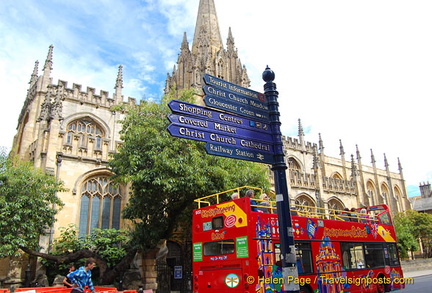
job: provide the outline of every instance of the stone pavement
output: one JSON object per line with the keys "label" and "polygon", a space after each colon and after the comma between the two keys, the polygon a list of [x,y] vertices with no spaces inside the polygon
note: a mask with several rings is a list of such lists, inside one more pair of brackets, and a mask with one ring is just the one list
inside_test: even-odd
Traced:
{"label": "stone pavement", "polygon": [[419,277],[419,276],[432,275],[432,269],[428,269],[426,270],[421,270],[405,271],[403,272],[404,278]]}

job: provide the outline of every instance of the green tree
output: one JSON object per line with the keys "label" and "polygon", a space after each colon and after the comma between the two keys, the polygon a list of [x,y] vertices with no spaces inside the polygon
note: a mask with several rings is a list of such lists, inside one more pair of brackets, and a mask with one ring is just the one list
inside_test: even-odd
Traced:
{"label": "green tree", "polygon": [[[172,97],[168,95],[160,103],[142,102],[139,107],[129,108],[121,133],[124,143],[119,152],[115,154],[110,164],[118,180],[132,183],[133,192],[123,215],[134,223],[133,237],[138,249],[144,252],[154,249],[160,240],[167,239],[172,236],[179,223],[184,223],[188,226],[194,199],[240,186],[247,185],[261,187],[268,190],[269,184],[267,167],[261,164],[208,155],[205,153],[204,143],[170,136],[166,129],[169,124],[167,116],[170,112],[167,103]],[[180,100],[190,102],[194,101],[193,91],[185,91],[180,94]]]}
{"label": "green tree", "polygon": [[[130,239],[126,230],[106,229],[94,229],[88,237],[79,238],[78,230],[76,226],[72,224],[67,227],[60,228],[61,232],[59,237],[53,242],[53,249],[50,255],[54,257],[42,261],[47,268],[47,273],[50,273],[49,278],[53,279],[56,275],[61,273],[66,270],[68,263],[80,261],[84,255],[95,258],[98,265],[94,272],[100,273],[95,283],[106,284],[111,284],[116,276],[115,271],[119,269],[119,265],[128,254],[129,244]],[[83,265],[85,261],[81,261]]]}
{"label": "green tree", "polygon": [[420,213],[413,210],[409,210],[402,213],[397,214],[394,218],[395,226],[399,242],[400,247],[402,246],[408,251],[414,252],[418,249],[418,245],[414,245],[414,239],[416,242],[420,240],[422,245],[425,257],[431,257],[432,224],[432,215],[425,213]]}
{"label": "green tree", "polygon": [[30,162],[25,162],[14,159],[9,159],[4,153],[0,155],[0,258],[18,254],[20,249],[26,248],[33,249],[38,249],[39,236],[45,234],[50,228],[54,222],[57,209],[63,205],[57,196],[57,192],[62,191],[62,184],[56,181],[55,177],[45,173],[39,169],[33,167]]}
{"label": "green tree", "polygon": [[46,235],[54,223],[57,210],[63,206],[56,193],[64,190],[61,182],[57,182],[54,176],[45,173],[39,169],[33,167],[32,163],[8,158],[5,152],[1,152],[0,157],[0,258],[15,255],[19,255],[21,251],[33,256],[40,257],[46,260],[52,268],[72,262],[76,262],[81,259],[91,257],[95,258],[98,266],[100,282],[104,284],[111,284],[119,272],[126,270],[136,253],[127,249],[129,240],[126,236],[124,231],[102,230],[95,230],[87,239],[78,239],[78,232],[70,228],[64,230],[60,238],[55,240],[53,250],[49,253],[40,252],[39,241],[40,235]]}

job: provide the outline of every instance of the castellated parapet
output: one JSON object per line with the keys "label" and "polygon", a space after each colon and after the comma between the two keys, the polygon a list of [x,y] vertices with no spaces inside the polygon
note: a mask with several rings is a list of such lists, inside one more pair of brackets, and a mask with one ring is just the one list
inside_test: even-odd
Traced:
{"label": "castellated parapet", "polygon": [[316,143],[307,142],[303,145],[298,138],[290,137],[286,136],[282,136],[282,140],[286,149],[289,149],[299,151],[304,151],[312,154],[317,147]]}

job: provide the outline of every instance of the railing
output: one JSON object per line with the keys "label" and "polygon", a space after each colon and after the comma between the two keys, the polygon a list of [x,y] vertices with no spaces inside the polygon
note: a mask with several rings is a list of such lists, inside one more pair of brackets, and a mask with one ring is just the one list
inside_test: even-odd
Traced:
{"label": "railing", "polygon": [[[374,208],[369,211],[368,207],[356,209],[355,211],[351,211],[323,208],[312,206],[291,204],[290,207],[292,216],[300,216],[312,218],[358,222],[379,222],[377,215],[381,212],[385,210],[384,208],[380,209]],[[248,186],[244,186],[206,196],[195,200],[199,209],[203,205],[207,206],[231,200],[231,194],[237,192],[240,198],[242,190],[249,189],[255,190],[256,195],[258,192],[262,193],[262,189]],[[258,212],[269,213],[277,213],[276,201],[270,200],[264,200],[256,198],[252,199],[257,203],[250,206],[258,208]]]}
{"label": "railing", "polygon": [[232,189],[206,196],[193,200],[198,204],[198,208],[201,208],[201,204],[205,204],[207,206],[214,204],[218,204],[225,201],[231,200],[231,197],[232,193],[238,193],[239,197],[241,197],[241,191],[247,189],[245,190],[251,189],[255,191],[255,193],[262,193],[262,189],[261,188],[246,186],[236,188]]}

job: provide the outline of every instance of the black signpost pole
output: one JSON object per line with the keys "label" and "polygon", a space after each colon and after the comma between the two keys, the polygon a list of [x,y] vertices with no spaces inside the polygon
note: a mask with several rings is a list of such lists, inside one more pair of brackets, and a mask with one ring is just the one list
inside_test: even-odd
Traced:
{"label": "black signpost pole", "polygon": [[268,100],[270,125],[272,131],[274,147],[274,157],[275,161],[272,167],[274,174],[276,194],[277,208],[279,224],[281,247],[281,256],[282,270],[284,281],[284,292],[297,293],[299,292],[298,274],[296,262],[296,258],[293,231],[291,217],[287,183],[285,171],[287,168],[284,158],[284,154],[282,136],[280,129],[281,123],[279,119],[280,115],[278,108],[278,93],[276,89],[276,85],[273,81],[275,77],[274,72],[267,66],[262,76],[265,82],[264,89],[264,93]]}

